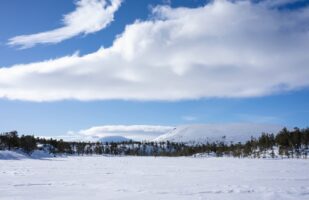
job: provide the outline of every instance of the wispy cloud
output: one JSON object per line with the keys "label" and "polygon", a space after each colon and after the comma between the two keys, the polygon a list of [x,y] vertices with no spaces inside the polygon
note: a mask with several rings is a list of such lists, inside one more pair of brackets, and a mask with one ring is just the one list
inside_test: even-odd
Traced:
{"label": "wispy cloud", "polygon": [[265,0],[260,2],[262,3],[261,4],[267,5],[267,6],[272,7],[276,7],[280,6],[279,7],[283,5],[291,4],[299,2],[304,2],[307,0]]}
{"label": "wispy cloud", "polygon": [[76,3],[76,10],[68,14],[64,15],[63,20],[63,27],[56,29],[44,32],[28,35],[22,35],[11,38],[8,43],[11,46],[18,46],[22,49],[29,48],[39,44],[54,43],[58,43],[62,41],[73,37],[82,34],[88,34],[93,33],[99,31],[103,29],[111,23],[114,19],[114,14],[118,9],[120,5],[122,0],[111,0],[110,5],[107,0],[77,0]]}
{"label": "wispy cloud", "polygon": [[68,132],[68,135],[64,138],[68,139],[77,140],[79,139],[82,140],[89,140],[91,141],[96,140],[103,137],[116,136],[120,136],[135,140],[141,141],[142,140],[151,140],[173,129],[174,127],[169,126],[149,125],[103,125],[105,126],[100,126],[92,127],[88,129],[82,130],[76,132],[72,131]]}
{"label": "wispy cloud", "polygon": [[196,121],[197,119],[197,117],[190,115],[185,115],[187,116],[182,116],[182,119],[186,121]]}
{"label": "wispy cloud", "polygon": [[254,97],[295,90],[309,86],[309,59],[308,55],[309,49],[309,7],[294,11],[283,11],[247,1],[239,1],[233,2],[221,0],[215,1],[200,8],[179,8],[175,9],[168,6],[154,8],[152,19],[144,21],[138,21],[126,27],[124,33],[118,36],[111,47],[102,48],[95,52],[84,56],[75,55],[33,63],[16,65],[0,69],[0,97],[4,98],[37,101],[49,101],[69,99],[86,100],[101,100],[114,99],[137,100],[171,100],[194,99],[212,97]]}
{"label": "wispy cloud", "polygon": [[162,0],[163,4],[171,5],[172,1],[173,0]]}
{"label": "wispy cloud", "polygon": [[249,114],[239,113],[241,114],[236,114],[236,115],[240,121],[256,123],[281,123],[282,121],[283,120],[278,117],[274,116],[260,115]]}

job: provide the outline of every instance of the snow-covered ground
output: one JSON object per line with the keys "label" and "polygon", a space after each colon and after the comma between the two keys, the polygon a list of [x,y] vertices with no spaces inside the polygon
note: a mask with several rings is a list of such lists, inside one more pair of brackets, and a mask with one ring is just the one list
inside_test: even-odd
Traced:
{"label": "snow-covered ground", "polygon": [[13,159],[0,160],[0,200],[31,200],[42,199],[69,200],[90,199],[94,200],[123,199],[178,199],[252,199],[309,199],[309,160],[301,159],[288,159],[281,160],[222,158],[204,158],[182,157],[178,158],[148,157],[108,157],[102,156],[84,157],[75,157],[32,159],[24,158],[19,160]]}
{"label": "snow-covered ground", "polygon": [[165,134],[159,136],[153,141],[169,141],[174,142],[195,143],[201,143],[221,141],[228,143],[232,142],[235,143],[241,142],[245,142],[251,139],[251,137],[259,137],[263,133],[278,133],[283,127],[279,125],[260,124],[250,123],[230,123],[228,124],[207,124],[185,125],[179,126],[170,131]]}

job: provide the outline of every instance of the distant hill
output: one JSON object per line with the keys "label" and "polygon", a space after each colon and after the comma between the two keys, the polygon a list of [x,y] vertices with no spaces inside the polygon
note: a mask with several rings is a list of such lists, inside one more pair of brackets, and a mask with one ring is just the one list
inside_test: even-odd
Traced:
{"label": "distant hill", "polygon": [[109,142],[113,142],[118,143],[120,142],[131,141],[131,139],[121,136],[105,136],[107,137],[100,138],[99,141],[100,142],[104,143]]}
{"label": "distant hill", "polygon": [[161,141],[179,142],[188,143],[202,143],[219,141],[223,141],[227,143],[232,142],[236,143],[245,141],[250,140],[251,136],[256,137],[260,136],[262,132],[272,133],[276,133],[284,127],[277,125],[271,125],[248,123],[232,123],[228,124],[212,124],[190,125],[185,125],[175,128],[167,133],[160,136],[153,140],[158,142]]}

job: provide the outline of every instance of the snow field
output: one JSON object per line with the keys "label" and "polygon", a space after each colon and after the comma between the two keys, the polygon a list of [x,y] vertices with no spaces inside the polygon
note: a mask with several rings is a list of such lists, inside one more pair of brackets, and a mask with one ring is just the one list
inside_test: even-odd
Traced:
{"label": "snow field", "polygon": [[309,160],[301,159],[285,159],[281,160],[222,158],[202,158],[182,157],[178,158],[152,157],[111,157],[99,156],[77,157],[37,159],[0,160],[0,200],[33,200],[38,199],[77,200],[92,199],[96,200],[103,199],[187,199],[293,199],[309,199]]}

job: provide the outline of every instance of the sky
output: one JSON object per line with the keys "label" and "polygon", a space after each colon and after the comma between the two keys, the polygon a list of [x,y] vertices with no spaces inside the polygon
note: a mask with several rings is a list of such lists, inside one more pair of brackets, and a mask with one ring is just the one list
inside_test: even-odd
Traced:
{"label": "sky", "polygon": [[68,0],[64,1],[44,0],[1,0],[0,8],[0,132],[17,130],[22,134],[68,138],[96,136],[121,135],[138,139],[150,139],[178,126],[186,124],[211,124],[245,123],[276,124],[289,127],[307,127],[309,120],[309,1],[305,0],[213,0],[110,0]]}

